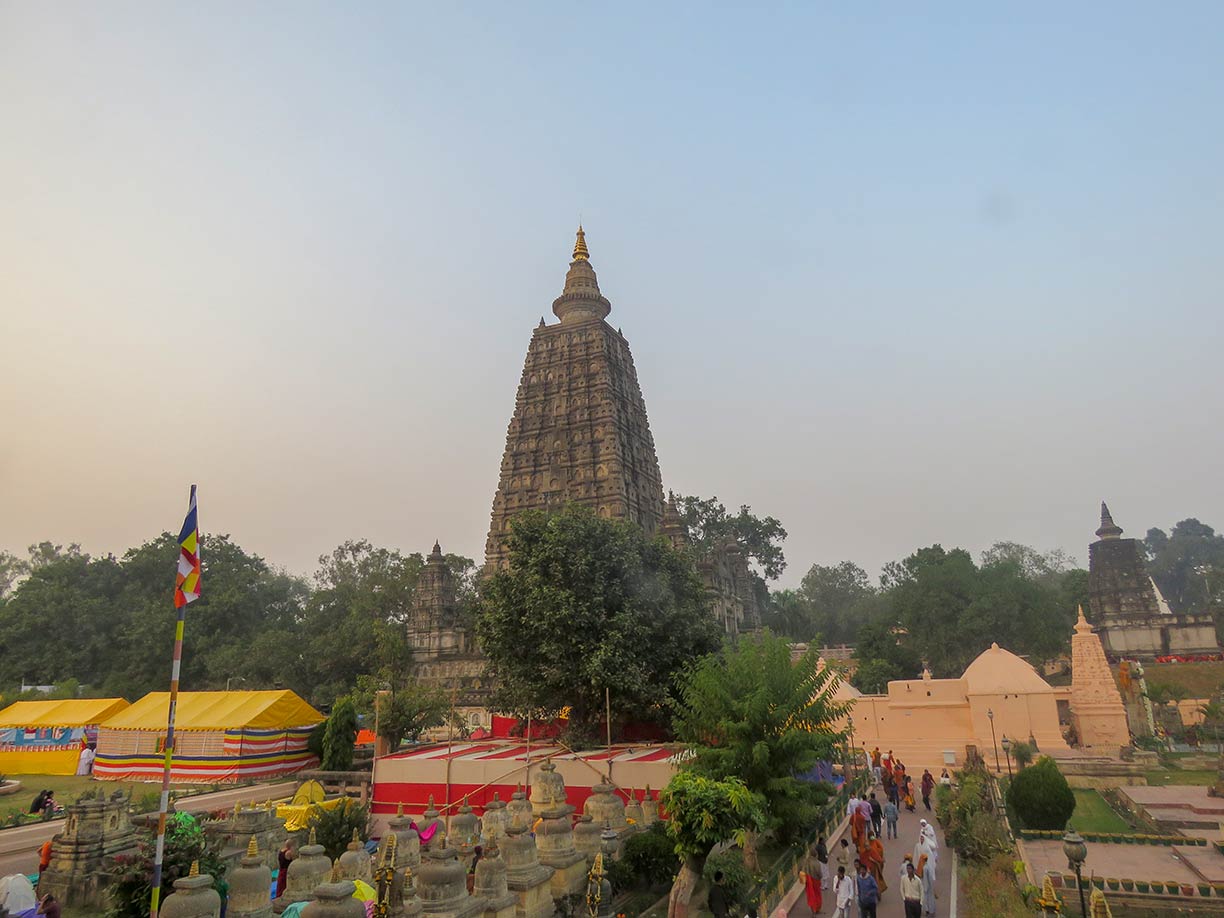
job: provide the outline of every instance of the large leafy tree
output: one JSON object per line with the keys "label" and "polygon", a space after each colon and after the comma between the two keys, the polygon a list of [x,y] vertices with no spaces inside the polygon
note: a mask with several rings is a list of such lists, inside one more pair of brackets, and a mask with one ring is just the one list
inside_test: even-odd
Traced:
{"label": "large leafy tree", "polygon": [[887,569],[888,598],[893,624],[901,630],[903,645],[925,660],[937,677],[957,677],[975,656],[995,641],[1015,652],[1043,659],[1058,653],[1068,643],[1075,612],[1065,582],[1043,576],[1032,577],[1016,557],[1000,557],[978,567],[967,551],[935,545],[918,551]]}
{"label": "large leafy tree", "polygon": [[1224,535],[1218,534],[1212,527],[1192,518],[1179,521],[1168,534],[1157,528],[1150,529],[1144,541],[1148,557],[1148,570],[1175,612],[1205,612],[1224,599]]}
{"label": "large leafy tree", "polygon": [[508,541],[510,568],[492,575],[483,586],[476,623],[478,637],[498,686],[494,704],[501,710],[522,715],[555,715],[568,706],[573,731],[594,734],[604,712],[605,690],[610,692],[613,720],[662,716],[681,666],[717,648],[718,636],[700,583],[689,560],[660,539],[650,539],[633,523],[600,518],[586,508],[568,506],[559,512],[527,511],[514,517]]}
{"label": "large leafy tree", "polygon": [[692,547],[697,554],[705,554],[732,540],[738,542],[748,556],[756,563],[766,580],[777,580],[787,564],[780,544],[788,537],[786,531],[778,520],[772,517],[757,517],[748,505],[742,505],[737,513],[731,515],[717,497],[707,499],[689,496],[676,495],[676,504]]}
{"label": "large leafy tree", "polygon": [[767,632],[746,637],[724,648],[722,654],[701,659],[688,672],[682,684],[672,724],[677,737],[688,744],[693,756],[683,767],[715,780],[737,778],[765,801],[766,826],[788,841],[813,825],[820,807],[827,801],[831,788],[802,779],[822,759],[832,759],[843,737],[834,724],[848,709],[834,697],[839,677],[835,669],[820,666],[814,647],[793,664],[789,643]]}
{"label": "large leafy tree", "polygon": [[717,780],[688,771],[679,771],[660,794],[660,803],[668,814],[667,831],[684,866],[676,877],[669,897],[668,918],[685,918],[690,912],[692,893],[701,875],[704,863],[715,846],[761,830],[765,824],[764,800],[736,777]]}

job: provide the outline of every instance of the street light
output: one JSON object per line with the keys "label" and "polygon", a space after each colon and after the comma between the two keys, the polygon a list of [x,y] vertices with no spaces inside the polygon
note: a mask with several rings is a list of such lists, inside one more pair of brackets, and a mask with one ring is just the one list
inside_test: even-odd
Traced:
{"label": "street light", "polygon": [[234,677],[230,676],[232,677],[227,677],[226,685],[226,689],[227,693],[230,689],[230,683],[235,680],[241,683],[245,683],[246,682],[245,678],[241,677]]}
{"label": "street light", "polygon": [[1012,777],[1012,769],[1010,763],[1010,749],[1012,745],[1012,741],[1004,734],[1002,741],[1002,746],[1007,764],[1009,776],[1009,781]]}
{"label": "street light", "polygon": [[854,737],[853,717],[848,715],[847,719],[850,737],[849,759],[852,775],[856,774],[855,758]]}
{"label": "street light", "polygon": [[999,754],[999,748],[994,727],[994,715],[992,709],[988,709],[987,714],[990,724],[996,760],[996,773],[1001,773],[1001,768]]}
{"label": "street light", "polygon": [[1068,866],[1075,872],[1081,905],[1081,913],[1084,918],[1088,916],[1087,907],[1081,873],[1082,865],[1086,859],[1087,849],[1083,839],[1074,829],[1069,829],[1063,837],[1063,850],[1068,859]]}

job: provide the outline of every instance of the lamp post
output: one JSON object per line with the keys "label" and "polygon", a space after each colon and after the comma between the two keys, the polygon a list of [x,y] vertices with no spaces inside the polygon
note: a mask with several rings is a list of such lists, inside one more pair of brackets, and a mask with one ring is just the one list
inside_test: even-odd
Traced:
{"label": "lamp post", "polygon": [[987,714],[990,724],[996,760],[996,773],[1001,773],[1001,767],[999,755],[999,748],[994,727],[994,715],[992,709],[988,709]]}
{"label": "lamp post", "polygon": [[1002,740],[1002,744],[1010,781],[1012,777],[1012,769],[1010,763],[1010,749],[1012,745],[1012,741],[1004,734]]}
{"label": "lamp post", "polygon": [[1084,890],[1082,883],[1081,869],[1087,854],[1086,844],[1082,838],[1073,828],[1065,833],[1063,840],[1063,850],[1068,859],[1068,866],[1074,870],[1081,904],[1081,913],[1083,918],[1087,918],[1088,914]]}
{"label": "lamp post", "polygon": [[850,736],[849,760],[852,776],[856,775],[854,736],[854,728],[852,715],[848,715],[847,719]]}
{"label": "lamp post", "polygon": [[246,682],[245,678],[241,677],[232,677],[227,677],[226,685],[226,689],[227,693],[230,689],[230,685],[231,681],[237,681],[241,683],[245,683]]}

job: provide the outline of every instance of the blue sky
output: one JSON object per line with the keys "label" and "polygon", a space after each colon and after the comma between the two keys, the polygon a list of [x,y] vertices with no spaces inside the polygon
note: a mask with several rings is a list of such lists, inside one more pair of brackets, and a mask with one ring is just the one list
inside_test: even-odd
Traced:
{"label": "blue sky", "polygon": [[346,537],[425,552],[437,536],[448,550],[481,555],[505,432],[530,331],[560,291],[576,221],[583,219],[602,288],[633,349],[667,487],[750,505],[787,525],[790,584],[812,563],[854,559],[869,569],[935,541],[979,551],[1000,538],[1066,549],[1085,561],[1101,498],[1130,535],[1192,515],[1224,527],[1222,396],[1224,163],[1224,8],[1216,4],[834,5],[616,4],[0,4],[0,414],[0,549],[48,538],[115,552],[178,525],[190,482],[199,482],[202,524],[297,572]]}

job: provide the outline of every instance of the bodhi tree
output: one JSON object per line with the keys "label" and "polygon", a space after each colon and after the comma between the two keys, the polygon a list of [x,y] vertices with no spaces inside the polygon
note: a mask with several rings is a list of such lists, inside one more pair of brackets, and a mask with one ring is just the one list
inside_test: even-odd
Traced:
{"label": "bodhi tree", "polygon": [[668,918],[686,918],[690,913],[692,894],[701,876],[706,859],[716,845],[733,840],[742,841],[746,834],[760,831],[766,822],[763,799],[735,777],[717,780],[689,771],[679,771],[660,795],[660,803],[668,814],[667,831],[683,864],[669,895]]}
{"label": "bodhi tree", "polygon": [[507,542],[511,566],[485,581],[475,617],[478,638],[489,663],[489,674],[498,684],[492,706],[515,715],[555,716],[568,706],[571,736],[598,735],[608,690],[613,720],[662,718],[682,665],[717,648],[719,636],[707,609],[704,591],[689,560],[672,549],[663,539],[650,539],[633,523],[602,519],[586,508],[570,505],[560,512],[528,511],[514,517]]}
{"label": "bodhi tree", "polygon": [[[742,637],[720,655],[701,660],[685,675],[672,724],[678,738],[688,744],[693,755],[683,768],[715,780],[737,778],[764,801],[764,827],[773,830],[782,842],[789,842],[813,825],[832,792],[832,787],[803,779],[821,759],[831,760],[844,735],[833,726],[849,707],[835,698],[839,677],[834,669],[820,666],[817,652],[813,647],[792,665],[787,641],[768,633]],[[755,870],[755,831],[749,829],[745,838],[745,862]]]}

